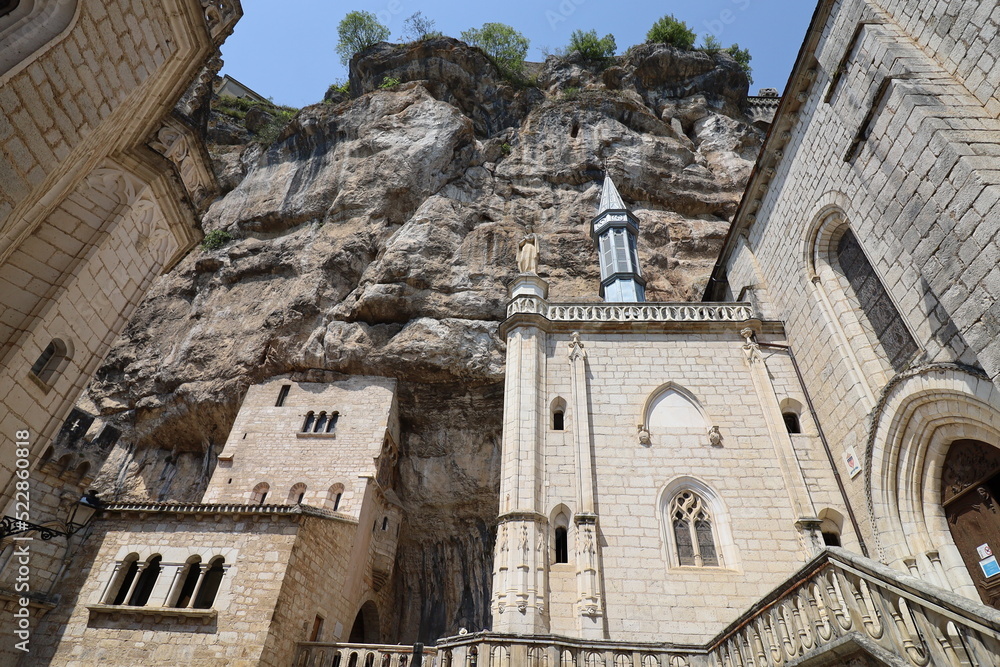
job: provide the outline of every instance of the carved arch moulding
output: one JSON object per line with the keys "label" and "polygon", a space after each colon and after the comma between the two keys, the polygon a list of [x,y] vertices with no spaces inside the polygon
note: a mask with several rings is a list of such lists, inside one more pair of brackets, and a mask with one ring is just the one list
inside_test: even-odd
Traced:
{"label": "carved arch moulding", "polygon": [[872,522],[877,557],[885,563],[903,570],[914,562],[922,575],[939,584],[976,597],[974,587],[951,535],[942,501],[942,481],[947,454],[953,442],[971,438],[1000,448],[1000,393],[986,375],[978,370],[954,364],[934,364],[917,368],[897,376],[884,390],[874,410],[864,457],[866,499]]}

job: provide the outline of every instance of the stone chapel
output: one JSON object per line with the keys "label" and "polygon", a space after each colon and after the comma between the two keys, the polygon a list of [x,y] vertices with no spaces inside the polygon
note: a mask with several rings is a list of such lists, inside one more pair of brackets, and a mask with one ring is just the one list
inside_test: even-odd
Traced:
{"label": "stone chapel", "polygon": [[[60,603],[32,597],[30,611],[39,627],[31,657],[0,649],[9,664],[222,665],[320,667],[653,667],[994,666],[1000,664],[1000,244],[1000,3],[972,1],[820,0],[747,187],[700,303],[647,302],[642,266],[642,220],[618,191],[630,173],[606,172],[588,229],[600,275],[589,300],[554,301],[536,267],[546,245],[534,234],[522,239],[499,333],[506,344],[501,465],[488,628],[465,628],[431,646],[396,646],[379,630],[394,611],[385,586],[393,574],[403,513],[397,493],[402,424],[395,379],[362,375],[314,379],[281,375],[249,388],[200,503],[112,503],[92,525],[79,572],[46,571],[46,583],[62,589]],[[44,303],[79,302],[73,291],[81,279],[107,286],[105,311],[126,314],[148,279],[194,242],[187,226],[198,206],[200,151],[182,151],[187,120],[173,104],[194,66],[169,47],[171,29],[208,54],[240,11],[235,3],[178,3],[169,20],[134,4],[149,60],[120,67],[150,79],[119,82],[106,109],[141,122],[112,155],[97,151],[101,136],[65,138],[63,110],[37,121],[18,114],[3,150],[23,157],[0,173],[23,186],[0,196],[7,242],[0,278],[12,286],[3,372],[25,387],[27,407],[6,403],[5,428],[32,418],[31,473],[53,507],[65,487],[79,492],[88,468],[71,480],[56,462],[87,429],[87,415],[69,407],[100,348],[123,322],[83,313],[71,321]],[[0,24],[41,55],[0,69],[3,109],[46,104],[20,100],[39,93],[17,77],[50,77],[92,49],[110,48],[100,2],[21,2],[26,23]],[[13,637],[20,602],[4,569],[2,632]],[[70,243],[96,246],[77,274],[58,250]],[[17,283],[29,269],[50,277],[43,295]],[[16,458],[5,453],[0,483],[15,489]],[[125,293],[101,277],[103,270],[123,279]],[[155,129],[155,143],[135,143]],[[121,256],[135,263],[112,271]]]}

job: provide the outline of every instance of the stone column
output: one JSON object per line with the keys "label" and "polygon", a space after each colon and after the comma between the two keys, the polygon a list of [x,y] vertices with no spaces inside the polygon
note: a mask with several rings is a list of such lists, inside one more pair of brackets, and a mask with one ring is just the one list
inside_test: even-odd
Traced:
{"label": "stone column", "polygon": [[600,591],[600,559],[598,549],[597,516],[595,511],[594,470],[591,452],[592,442],[589,424],[588,391],[586,375],[586,363],[587,355],[578,333],[574,333],[569,346],[569,354],[573,408],[573,434],[576,454],[577,510],[575,514],[576,534],[576,557],[578,592],[577,615],[581,638],[604,639],[602,602]]}
{"label": "stone column", "polygon": [[821,551],[824,547],[818,518],[793,445],[784,424],[780,407],[780,401],[775,390],[766,362],[754,338],[754,330],[747,328],[739,332],[745,341],[743,348],[747,363],[775,452],[778,464],[796,519],[795,526],[800,535],[803,548],[808,554],[813,555]]}
{"label": "stone column", "polygon": [[[532,323],[514,326],[507,334],[507,361],[506,366],[500,504],[494,578],[494,629],[499,632],[540,634],[548,632],[545,598],[545,565],[548,555],[545,547],[545,517],[540,513],[542,480],[541,440],[547,412],[544,405],[543,383],[545,363],[546,333]],[[544,309],[547,284],[535,275],[522,274],[511,287],[511,296],[521,307],[540,314]]]}

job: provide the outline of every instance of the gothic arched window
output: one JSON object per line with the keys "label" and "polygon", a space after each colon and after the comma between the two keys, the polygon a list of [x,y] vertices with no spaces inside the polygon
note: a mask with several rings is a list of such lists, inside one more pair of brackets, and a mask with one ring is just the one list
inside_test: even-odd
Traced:
{"label": "gothic arched window", "polygon": [[836,254],[842,272],[852,289],[863,314],[893,369],[898,372],[903,371],[918,352],[918,347],[905,323],[853,232],[847,228],[837,245]]}
{"label": "gothic arched window", "polygon": [[315,414],[312,410],[306,414],[305,420],[303,424],[302,431],[304,433],[311,433],[315,418]]}
{"label": "gothic arched window", "polygon": [[681,566],[719,566],[720,564],[711,515],[707,505],[700,496],[691,491],[685,490],[678,494],[671,503],[669,509],[669,519],[673,534],[676,552],[677,564]]}

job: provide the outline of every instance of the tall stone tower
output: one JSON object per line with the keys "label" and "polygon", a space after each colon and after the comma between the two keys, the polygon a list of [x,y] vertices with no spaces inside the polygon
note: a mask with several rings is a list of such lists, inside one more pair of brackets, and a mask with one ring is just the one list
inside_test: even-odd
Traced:
{"label": "tall stone tower", "polygon": [[605,175],[598,212],[592,222],[592,236],[598,249],[601,272],[600,295],[608,302],[645,302],[645,281],[642,277],[637,255],[637,238],[639,231],[639,221],[626,207],[610,175]]}

